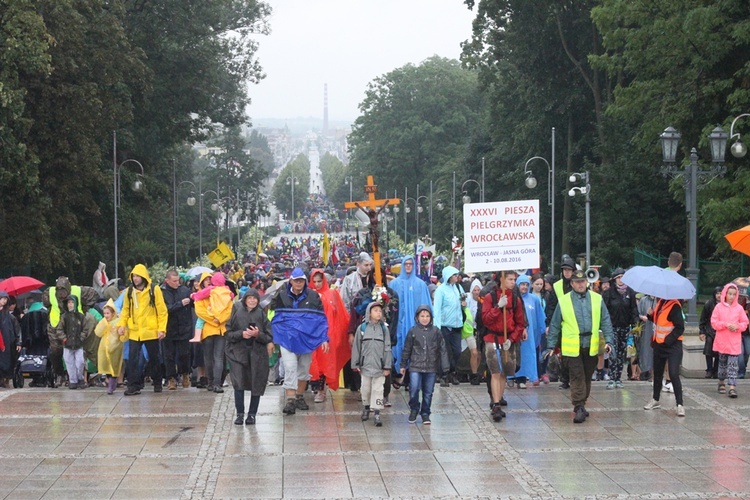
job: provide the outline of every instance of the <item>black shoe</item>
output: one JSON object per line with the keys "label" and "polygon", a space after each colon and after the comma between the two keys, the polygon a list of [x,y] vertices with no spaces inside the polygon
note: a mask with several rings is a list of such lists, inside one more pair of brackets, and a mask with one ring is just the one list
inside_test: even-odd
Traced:
{"label": "black shoe", "polygon": [[213,388],[213,392],[219,394],[224,392],[223,388],[220,386],[214,386]]}
{"label": "black shoe", "polygon": [[583,407],[584,413],[586,417],[589,417],[590,415],[589,411],[584,408],[586,407]]}
{"label": "black shoe", "polygon": [[460,382],[456,374],[454,373],[450,375],[450,380],[451,384],[456,385],[460,385]]}
{"label": "black shoe", "polygon": [[364,407],[362,411],[361,418],[362,421],[367,421],[369,418],[370,408],[368,407]]}
{"label": "black shoe", "polygon": [[78,384],[76,383],[69,383],[68,388],[72,390],[77,390],[78,388]]}
{"label": "black shoe", "polygon": [[247,425],[255,425],[256,421],[256,419],[255,415],[248,415],[246,420],[245,423]]}
{"label": "black shoe", "polygon": [[473,374],[471,375],[470,384],[473,385],[480,385],[480,378],[478,374]]}
{"label": "black shoe", "polygon": [[500,406],[507,406],[507,401],[503,398],[505,397],[501,397],[501,399],[499,403]]}
{"label": "black shoe", "polygon": [[296,408],[295,399],[293,398],[288,398],[285,406],[283,409],[283,413],[287,415],[294,415],[296,412]]}
{"label": "black shoe", "polygon": [[200,377],[197,382],[196,381],[195,387],[199,389],[203,389],[207,387],[208,386],[208,382],[206,377]]}
{"label": "black shoe", "polygon": [[586,418],[586,412],[583,406],[579,406],[575,408],[575,415],[573,421],[575,423],[581,423],[585,422]]}
{"label": "black shoe", "polygon": [[418,411],[414,410],[411,410],[409,415],[408,422],[411,423],[416,423],[417,417],[418,415]]}
{"label": "black shoe", "polygon": [[239,413],[234,421],[235,426],[236,425],[243,425],[244,417],[244,415]]}
{"label": "black shoe", "polygon": [[309,407],[304,398],[301,394],[296,397],[295,406],[296,404],[296,409],[303,410],[309,410]]}
{"label": "black shoe", "polygon": [[160,393],[164,390],[163,389],[162,385],[155,385],[154,388],[154,393]]}
{"label": "black shoe", "polygon": [[450,385],[448,378],[449,377],[443,377],[442,379],[441,377],[440,387],[449,387]]}
{"label": "black shoe", "polygon": [[559,389],[563,390],[568,389],[570,389],[570,386],[568,382],[562,382],[558,388]]}
{"label": "black shoe", "polygon": [[497,422],[501,421],[504,416],[505,418],[505,412],[504,412],[499,404],[495,404],[492,409],[491,414],[493,421]]}
{"label": "black shoe", "polygon": [[128,388],[128,389],[124,391],[124,395],[127,396],[137,395],[140,394],[140,389],[134,388]]}

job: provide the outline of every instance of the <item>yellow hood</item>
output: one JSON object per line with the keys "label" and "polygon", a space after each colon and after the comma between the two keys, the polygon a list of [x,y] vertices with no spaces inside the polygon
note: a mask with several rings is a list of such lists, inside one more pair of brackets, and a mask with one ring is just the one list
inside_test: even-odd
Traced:
{"label": "yellow hood", "polygon": [[151,280],[148,270],[145,265],[141,264],[137,264],[133,269],[130,274],[130,279],[132,283],[132,276],[135,274],[142,277],[146,282],[146,286],[150,286]]}

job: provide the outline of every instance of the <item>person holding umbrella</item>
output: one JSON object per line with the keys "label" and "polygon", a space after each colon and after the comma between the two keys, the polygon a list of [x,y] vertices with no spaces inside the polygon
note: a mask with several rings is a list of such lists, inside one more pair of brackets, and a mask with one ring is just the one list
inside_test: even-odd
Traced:
{"label": "person holding umbrella", "polygon": [[[550,322],[547,340],[549,346],[555,346],[560,338],[563,362],[568,367],[571,391],[570,396],[574,409],[574,423],[583,423],[590,414],[585,407],[591,388],[591,376],[596,368],[601,347],[602,334],[605,345],[604,350],[610,353],[613,340],[613,330],[608,310],[600,294],[587,290],[587,276],[582,270],[575,270],[571,277],[572,291],[560,297]],[[546,358],[553,352],[549,347],[544,354]]]}

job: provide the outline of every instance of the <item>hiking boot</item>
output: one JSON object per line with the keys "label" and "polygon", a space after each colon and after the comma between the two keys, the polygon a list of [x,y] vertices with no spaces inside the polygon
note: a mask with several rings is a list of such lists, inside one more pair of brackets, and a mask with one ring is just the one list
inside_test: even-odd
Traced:
{"label": "hiking boot", "polygon": [[685,415],[685,410],[683,405],[677,405],[676,410],[676,415],[679,417],[684,417]]}
{"label": "hiking boot", "polygon": [[315,394],[314,399],[314,403],[321,403],[325,402],[326,398],[326,395],[324,391],[319,391]]}
{"label": "hiking boot", "polygon": [[660,403],[660,402],[654,399],[652,399],[645,405],[644,406],[644,410],[650,410],[657,409],[661,408]]}
{"label": "hiking boot", "polygon": [[418,411],[414,410],[411,410],[408,418],[408,422],[411,423],[416,423],[417,418],[418,414]]}
{"label": "hiking boot", "polygon": [[296,409],[303,410],[309,410],[309,407],[304,398],[303,395],[297,395],[296,397],[295,406],[296,404]]}
{"label": "hiking boot", "polygon": [[558,388],[559,389],[563,390],[570,389],[570,386],[568,382],[562,382]]}
{"label": "hiking boot", "polygon": [[472,374],[470,380],[470,384],[473,385],[480,385],[480,378],[478,374]]}
{"label": "hiking boot", "polygon": [[460,382],[458,378],[456,373],[452,373],[450,376],[450,380],[451,384],[456,385],[460,385]]}
{"label": "hiking boot", "polygon": [[375,413],[374,416],[373,421],[374,419],[374,425],[377,427],[381,427],[382,425],[381,417],[380,413]]}
{"label": "hiking boot", "polygon": [[168,389],[169,391],[173,391],[176,390],[177,386],[176,381],[174,378],[170,378],[168,384]]}
{"label": "hiking boot", "polygon": [[586,418],[586,414],[585,410],[583,406],[579,406],[575,408],[575,415],[573,419],[574,424],[575,423],[581,423],[585,422]]}
{"label": "hiking boot", "polygon": [[367,406],[365,406],[362,411],[361,418],[362,421],[367,421],[369,418],[370,408]]}
{"label": "hiking boot", "polygon": [[190,388],[191,386],[191,382],[189,374],[183,374],[182,377],[182,387],[185,388]]}
{"label": "hiking boot", "polygon": [[423,425],[431,425],[431,422],[430,415],[422,415],[422,419]]}
{"label": "hiking boot", "polygon": [[285,406],[283,409],[283,413],[287,415],[294,415],[296,412],[296,407],[295,398],[288,398]]}
{"label": "hiking boot", "polygon": [[137,395],[141,393],[140,389],[133,387],[134,388],[129,388],[124,391],[124,395],[127,396]]}
{"label": "hiking boot", "polygon": [[237,425],[243,425],[244,421],[244,414],[238,414],[234,421],[234,424]]}
{"label": "hiking boot", "polygon": [[449,381],[447,376],[442,378],[441,377],[440,387],[449,387],[450,385]]}

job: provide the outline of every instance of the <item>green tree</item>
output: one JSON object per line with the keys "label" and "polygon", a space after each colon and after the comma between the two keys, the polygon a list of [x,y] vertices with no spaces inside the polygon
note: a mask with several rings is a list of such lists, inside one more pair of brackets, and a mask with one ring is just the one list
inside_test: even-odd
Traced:
{"label": "green tree", "polygon": [[273,154],[270,148],[267,138],[262,134],[256,130],[252,130],[247,141],[249,155],[260,165],[262,169],[269,173],[273,171],[276,165]]}
{"label": "green tree", "polygon": [[347,174],[347,169],[343,162],[335,156],[327,152],[322,157],[320,161],[320,168],[322,175],[324,188],[328,199],[338,210],[342,210],[345,202],[349,201],[349,185],[345,183],[345,178]]}
{"label": "green tree", "polygon": [[[452,189],[452,172],[461,168],[474,130],[481,125],[483,101],[480,95],[476,72],[462,68],[458,61],[433,56],[417,66],[408,64],[377,78],[370,83],[360,107],[362,115],[355,121],[349,139],[351,161],[349,171],[354,177],[354,185],[363,185],[367,175],[374,175],[380,197],[387,192],[392,196],[398,189],[399,196],[403,196],[404,186],[408,187],[410,199],[416,195],[418,184],[421,194],[429,193],[429,179],[433,179],[436,190],[440,188]],[[450,241],[450,214],[443,213],[437,220],[437,234],[444,236],[438,241],[445,246]]]}
{"label": "green tree", "polygon": [[29,81],[46,78],[50,74],[49,36],[33,2],[25,0],[1,0],[0,44],[3,48],[0,53],[0,145],[0,191],[4,194],[0,199],[0,252],[3,256],[3,275],[24,270],[28,264],[41,256],[39,250],[43,248],[50,235],[50,227],[43,217],[28,217],[44,207],[40,197],[39,170],[39,159],[34,149],[30,147],[30,132],[33,122],[28,116],[26,99],[28,93],[26,87]]}
{"label": "green tree", "polygon": [[[273,202],[278,210],[286,213],[289,219],[297,219],[297,214],[301,212],[309,195],[310,173],[310,162],[306,155],[300,153],[296,158],[288,163],[281,171],[272,189]],[[294,210],[295,214],[292,215],[292,187],[291,183],[293,178],[297,181],[294,185]]]}

